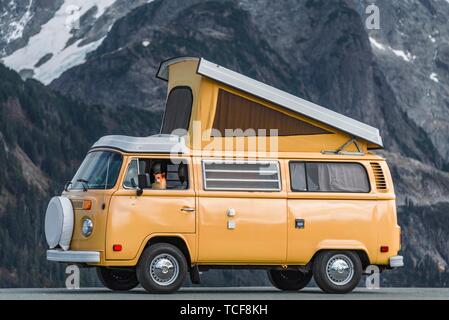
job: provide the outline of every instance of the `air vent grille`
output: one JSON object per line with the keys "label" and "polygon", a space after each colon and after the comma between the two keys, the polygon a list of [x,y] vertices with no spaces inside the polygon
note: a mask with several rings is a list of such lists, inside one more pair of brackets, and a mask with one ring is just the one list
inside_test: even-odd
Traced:
{"label": "air vent grille", "polygon": [[371,163],[371,167],[372,167],[375,178],[376,186],[378,191],[386,191],[387,189],[387,185],[386,181],[381,165],[378,163]]}

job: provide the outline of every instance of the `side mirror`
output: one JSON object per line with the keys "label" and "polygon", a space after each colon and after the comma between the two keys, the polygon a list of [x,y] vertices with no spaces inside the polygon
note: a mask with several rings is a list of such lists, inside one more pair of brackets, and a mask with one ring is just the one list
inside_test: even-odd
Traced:
{"label": "side mirror", "polygon": [[139,174],[138,177],[138,182],[137,195],[140,196],[142,195],[144,189],[149,187],[148,186],[150,185],[150,178],[149,174]]}

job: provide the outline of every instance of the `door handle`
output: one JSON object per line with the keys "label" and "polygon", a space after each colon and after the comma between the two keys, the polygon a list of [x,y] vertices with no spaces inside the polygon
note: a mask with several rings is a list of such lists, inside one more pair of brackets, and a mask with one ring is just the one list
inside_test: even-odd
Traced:
{"label": "door handle", "polygon": [[181,208],[181,211],[188,213],[194,212],[195,210],[194,208],[188,207],[185,207]]}

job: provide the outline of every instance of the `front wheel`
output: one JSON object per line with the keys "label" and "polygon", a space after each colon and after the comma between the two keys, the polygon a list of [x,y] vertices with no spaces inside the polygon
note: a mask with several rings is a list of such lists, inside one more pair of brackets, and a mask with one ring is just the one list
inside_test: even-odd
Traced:
{"label": "front wheel", "polygon": [[361,261],[357,253],[350,251],[323,251],[318,254],[313,263],[313,273],[315,281],[317,284],[324,292],[334,294],[341,294],[348,293],[354,290],[360,281],[363,271]]}
{"label": "front wheel", "polygon": [[112,268],[101,267],[97,267],[97,274],[100,281],[104,286],[114,291],[128,291],[136,287],[139,283],[136,276],[136,272],[133,270],[116,269]]}
{"label": "front wheel", "polygon": [[270,281],[273,286],[281,290],[286,291],[298,291],[302,289],[307,286],[310,281],[312,277],[312,272],[306,272],[304,273],[300,271],[292,270],[279,270],[273,269],[268,271],[268,276]]}
{"label": "front wheel", "polygon": [[170,244],[162,243],[158,243],[147,248],[142,254],[137,267],[137,277],[140,283],[148,292],[155,293],[171,293],[176,291],[182,286],[188,270],[186,259],[181,251],[176,247]]}

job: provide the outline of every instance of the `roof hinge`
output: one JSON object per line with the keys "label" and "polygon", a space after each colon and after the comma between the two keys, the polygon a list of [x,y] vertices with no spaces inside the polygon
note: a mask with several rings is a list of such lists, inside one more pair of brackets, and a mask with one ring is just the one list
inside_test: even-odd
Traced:
{"label": "roof hinge", "polygon": [[[351,139],[335,150],[329,150],[331,151],[325,150],[320,153],[325,154],[346,155],[355,156],[364,156],[365,154],[362,150],[356,138],[351,138]],[[358,151],[357,152],[353,152],[345,151],[343,151],[353,143],[356,147]]]}

